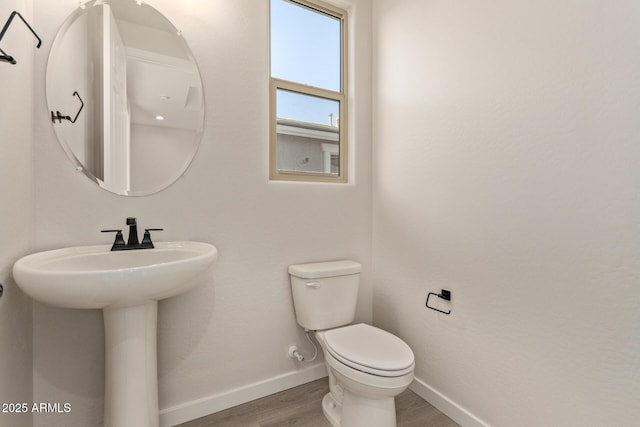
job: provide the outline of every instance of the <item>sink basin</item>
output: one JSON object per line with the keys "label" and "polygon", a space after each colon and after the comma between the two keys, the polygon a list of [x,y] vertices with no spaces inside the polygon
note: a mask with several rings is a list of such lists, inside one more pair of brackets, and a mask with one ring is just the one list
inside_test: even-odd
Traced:
{"label": "sink basin", "polygon": [[138,305],[149,301],[165,299],[187,291],[195,284],[192,280],[207,269],[217,259],[217,249],[210,244],[195,242],[172,242],[168,243],[157,243],[154,249],[110,251],[110,245],[73,247],[42,252],[26,256],[15,263],[13,270],[14,278],[21,289],[32,298],[43,303],[57,307],[83,309],[105,308],[110,306],[119,307]]}
{"label": "sink basin", "polygon": [[74,247],[41,252],[23,257],[14,264],[13,273],[16,283],[27,295],[43,303],[63,308],[84,309],[102,309],[105,329],[105,427],[155,427],[159,426],[157,378],[157,314],[158,300],[171,297],[187,291],[198,283],[195,279],[209,268],[217,258],[217,249],[210,244],[194,242],[156,243],[154,249],[111,251],[109,245]]}

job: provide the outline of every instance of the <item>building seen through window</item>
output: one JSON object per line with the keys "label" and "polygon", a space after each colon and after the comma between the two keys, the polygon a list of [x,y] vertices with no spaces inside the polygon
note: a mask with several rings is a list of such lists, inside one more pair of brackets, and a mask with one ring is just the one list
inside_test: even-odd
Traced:
{"label": "building seen through window", "polygon": [[346,119],[344,42],[345,12],[318,2],[295,0],[271,0],[271,45],[270,178],[277,180],[300,180],[346,182]]}

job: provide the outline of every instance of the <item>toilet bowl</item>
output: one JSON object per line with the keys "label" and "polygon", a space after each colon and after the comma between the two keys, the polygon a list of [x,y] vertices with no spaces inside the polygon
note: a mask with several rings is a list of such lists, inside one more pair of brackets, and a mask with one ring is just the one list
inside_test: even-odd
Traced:
{"label": "toilet bowl", "polygon": [[366,324],[357,324],[325,331],[317,331],[315,335],[323,350],[330,380],[330,391],[323,400],[323,412],[334,427],[396,427],[395,397],[405,390],[411,383],[414,377],[414,356],[408,345],[395,336],[385,331]]}
{"label": "toilet bowl", "polygon": [[298,323],[307,330],[315,331],[315,337],[322,348],[329,377],[330,392],[323,398],[323,413],[334,427],[396,427],[395,397],[407,388],[414,378],[415,359],[410,347],[398,337],[384,330],[363,323],[351,325],[354,318],[361,265],[353,261],[333,261],[318,263],[293,265],[289,267],[295,311]]}

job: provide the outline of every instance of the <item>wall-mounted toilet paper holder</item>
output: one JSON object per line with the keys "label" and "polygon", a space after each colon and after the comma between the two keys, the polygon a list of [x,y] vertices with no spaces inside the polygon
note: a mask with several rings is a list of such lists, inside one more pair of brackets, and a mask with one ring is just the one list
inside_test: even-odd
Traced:
{"label": "wall-mounted toilet paper holder", "polygon": [[437,293],[431,292],[429,293],[427,299],[426,304],[425,304],[427,308],[443,313],[449,315],[451,312],[451,310],[445,311],[439,309],[434,307],[429,306],[429,299],[431,295],[434,295],[438,297],[447,301],[451,301],[451,292],[448,290],[442,289],[440,294],[435,294]]}

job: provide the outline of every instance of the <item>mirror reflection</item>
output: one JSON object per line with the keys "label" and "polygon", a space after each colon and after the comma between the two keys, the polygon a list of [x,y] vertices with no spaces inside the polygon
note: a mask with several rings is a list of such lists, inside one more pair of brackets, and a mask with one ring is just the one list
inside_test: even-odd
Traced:
{"label": "mirror reflection", "polygon": [[166,188],[182,175],[194,157],[202,134],[204,116],[203,87],[197,65],[185,41],[170,21],[152,7],[132,0],[95,0],[84,5],[68,18],[60,30],[53,44],[47,67],[47,99],[55,132],[63,148],[76,167],[105,189],[120,195],[148,195]]}

